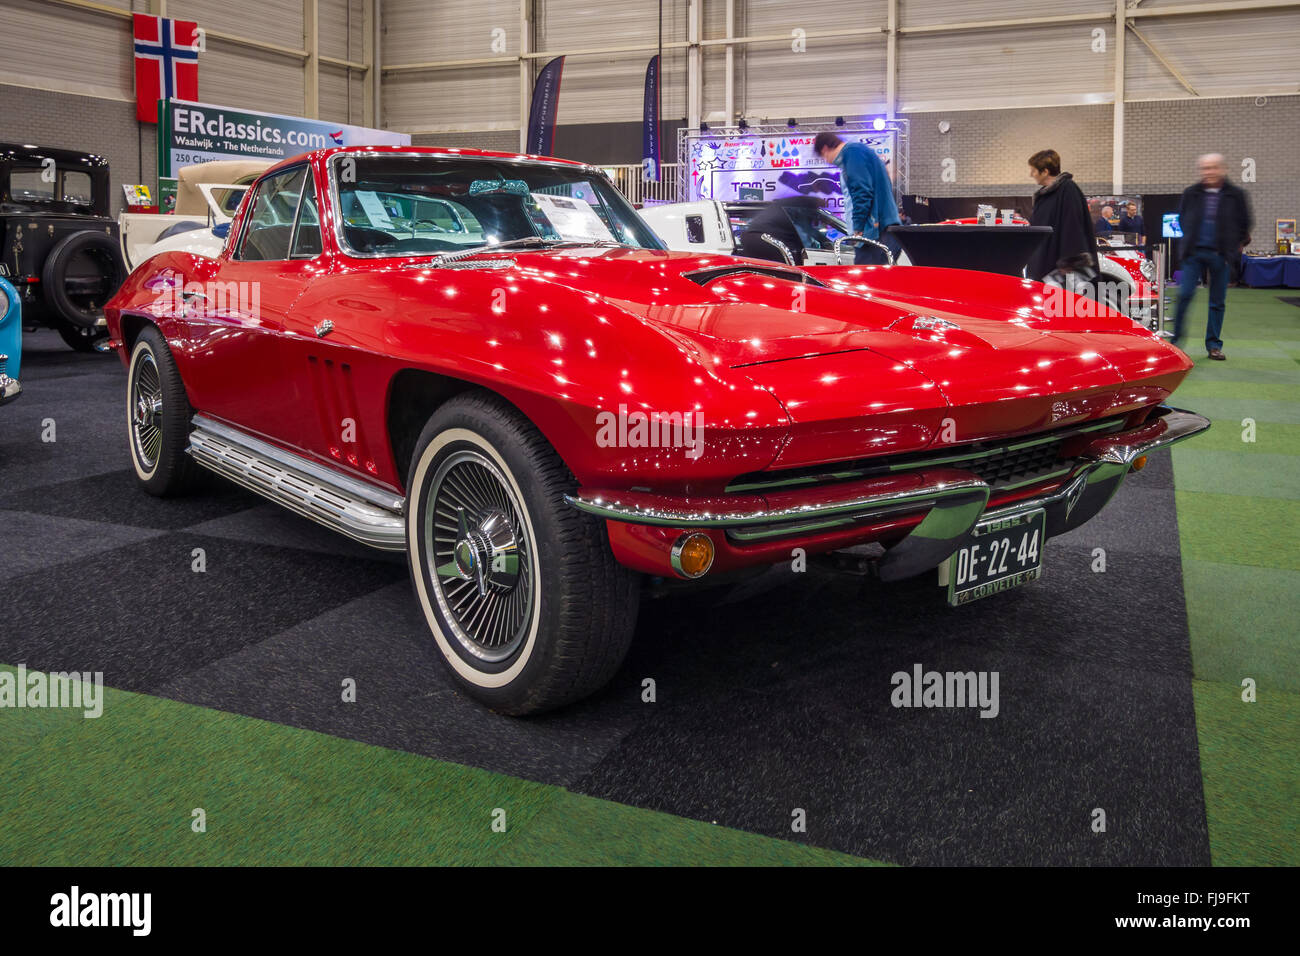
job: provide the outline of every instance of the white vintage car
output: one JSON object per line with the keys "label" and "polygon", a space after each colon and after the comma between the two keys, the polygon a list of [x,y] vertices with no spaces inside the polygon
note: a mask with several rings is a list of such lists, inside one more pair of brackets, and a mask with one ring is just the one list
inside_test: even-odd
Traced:
{"label": "white vintage car", "polygon": [[258,160],[213,161],[185,167],[179,171],[176,210],[172,214],[124,213],[119,216],[122,255],[129,269],[133,269],[152,255],[165,251],[185,251],[213,258],[221,251],[228,226],[246,189],[271,163]]}

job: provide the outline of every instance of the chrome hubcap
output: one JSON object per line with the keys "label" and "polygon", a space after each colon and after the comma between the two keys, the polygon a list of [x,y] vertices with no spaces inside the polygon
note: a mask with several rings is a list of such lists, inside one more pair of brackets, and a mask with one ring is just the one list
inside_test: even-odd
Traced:
{"label": "chrome hubcap", "polygon": [[526,637],[536,599],[529,544],[523,533],[522,507],[495,463],[477,451],[461,451],[450,456],[438,469],[431,482],[424,526],[425,543],[435,595],[457,641],[467,653],[487,662],[503,661],[514,653]]}
{"label": "chrome hubcap", "polygon": [[457,508],[457,528],[459,537],[453,549],[456,573],[462,580],[475,582],[480,595],[485,595],[490,588],[498,592],[508,592],[516,585],[519,572],[518,546],[513,528],[503,512],[491,509],[471,527],[471,517],[464,508]]}
{"label": "chrome hubcap", "polygon": [[131,403],[131,424],[136,455],[147,470],[156,464],[162,441],[163,401],[159,372],[153,356],[150,352],[142,352],[132,386]]}

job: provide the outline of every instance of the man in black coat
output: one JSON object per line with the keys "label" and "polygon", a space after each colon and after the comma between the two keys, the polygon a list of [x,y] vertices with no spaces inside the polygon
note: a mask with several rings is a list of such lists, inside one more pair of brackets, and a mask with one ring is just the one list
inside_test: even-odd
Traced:
{"label": "man in black coat", "polygon": [[1182,234],[1178,250],[1181,260],[1178,304],[1176,308],[1174,340],[1177,344],[1183,339],[1185,317],[1203,270],[1209,274],[1209,305],[1205,341],[1208,357],[1213,360],[1224,361],[1221,336],[1231,262],[1240,259],[1241,251],[1249,242],[1253,222],[1248,200],[1243,190],[1228,180],[1226,163],[1221,154],[1206,154],[1198,160],[1199,182],[1183,191],[1179,207],[1179,222]]}
{"label": "man in black coat", "polygon": [[766,203],[747,224],[740,237],[739,254],[746,257],[765,259],[778,262],[786,262],[779,249],[761,238],[765,234],[782,243],[789,251],[796,265],[803,265],[804,243],[788,210],[794,208],[820,209],[825,201],[813,196],[780,197]]}
{"label": "man in black coat", "polygon": [[1043,150],[1029,157],[1030,176],[1041,187],[1034,195],[1031,225],[1052,227],[1053,232],[1032,255],[1027,265],[1027,276],[1042,281],[1055,272],[1061,278],[1067,273],[1078,273],[1084,282],[1092,283],[1098,274],[1097,243],[1091,216],[1086,198],[1069,173],[1061,173],[1059,154],[1053,150]]}

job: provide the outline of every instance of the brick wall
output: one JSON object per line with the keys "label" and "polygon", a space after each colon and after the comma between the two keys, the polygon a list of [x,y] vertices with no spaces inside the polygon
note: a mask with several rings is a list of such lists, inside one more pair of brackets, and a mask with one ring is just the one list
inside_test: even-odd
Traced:
{"label": "brick wall", "polygon": [[[1070,171],[1085,193],[1109,191],[1111,183],[1112,151],[1111,106],[1081,106],[1026,109],[937,112],[905,114],[910,123],[909,142],[910,192],[923,196],[1030,195],[1038,187],[1028,178],[1026,158],[1041,149],[1052,148],[1062,155],[1063,170]],[[942,181],[944,159],[955,160],[955,182]],[[938,131],[941,120],[951,124],[947,133]]]}
{"label": "brick wall", "polygon": [[519,148],[519,130],[499,130],[493,131],[412,134],[412,145],[427,146],[458,147],[509,152],[517,152]]}
{"label": "brick wall", "polygon": [[[1256,218],[1255,249],[1271,247],[1274,219],[1300,217],[1300,96],[1253,98],[1133,102],[1126,105],[1125,191],[1136,193],[1175,193],[1194,181],[1196,156],[1216,150],[1227,157],[1231,178],[1247,190]],[[1086,193],[1110,192],[1112,157],[1111,109],[1110,105],[909,113],[911,192],[924,196],[1031,195],[1035,187],[1027,178],[1025,158],[1040,148],[1055,148]],[[120,183],[153,182],[156,174],[155,127],[134,121],[134,103],[0,85],[0,140],[84,150],[106,156],[112,169],[114,215],[121,209]],[[414,135],[414,144],[460,146],[507,151],[518,150],[517,130]],[[1242,182],[1242,160],[1254,159],[1256,182]],[[942,182],[943,159],[955,159],[955,182]],[[639,154],[640,142],[628,124],[629,154]],[[951,124],[948,133],[938,132],[941,119]],[[614,162],[614,157],[583,157],[598,162]]]}
{"label": "brick wall", "polygon": [[[1179,193],[1196,179],[1195,158],[1206,152],[1222,152],[1228,161],[1229,176],[1247,191],[1257,221],[1252,248],[1261,250],[1272,247],[1275,219],[1300,217],[1300,96],[1254,98],[1129,102],[1125,108],[1124,190],[1131,194]],[[1111,105],[1001,110],[910,113],[910,191],[922,196],[1031,195],[1036,187],[1028,179],[1026,158],[1040,148],[1055,148],[1062,156],[1063,168],[1071,172],[1086,194],[1111,192],[1113,110]],[[943,159],[955,159],[956,182],[942,182]],[[1255,159],[1255,182],[1243,182],[1243,159]],[[947,133],[938,132],[941,119],[952,125]]]}
{"label": "brick wall", "polygon": [[[1196,180],[1195,162],[1198,156],[1208,152],[1221,152],[1227,160],[1229,178],[1246,190],[1256,222],[1251,248],[1260,251],[1273,248],[1276,218],[1300,218],[1300,96],[1261,98],[1257,107],[1255,98],[1165,101],[1126,104],[1125,141],[1125,186],[1135,191],[1176,193]],[[1243,159],[1255,160],[1255,182],[1243,182]]]}
{"label": "brick wall", "polygon": [[0,141],[35,144],[41,146],[66,148],[102,155],[109,161],[112,187],[112,213],[115,217],[124,206],[120,185],[126,183],[145,183],[154,189],[156,178],[156,127],[135,121],[135,103],[0,85]]}

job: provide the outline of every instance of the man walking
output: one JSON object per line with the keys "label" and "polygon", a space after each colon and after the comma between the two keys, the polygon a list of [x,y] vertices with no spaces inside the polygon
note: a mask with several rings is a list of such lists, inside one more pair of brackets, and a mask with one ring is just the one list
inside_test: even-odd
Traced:
{"label": "man walking", "polygon": [[[842,185],[846,204],[845,217],[853,234],[886,244],[896,256],[898,249],[897,241],[887,234],[888,227],[901,223],[893,191],[893,186],[884,164],[870,147],[862,143],[845,143],[836,133],[822,132],[814,140],[814,150],[824,161],[840,167]],[[887,261],[884,251],[862,242],[855,251],[855,264],[883,264]]]}
{"label": "man walking", "polygon": [[1202,272],[1209,272],[1209,305],[1205,341],[1208,357],[1213,360],[1224,361],[1221,336],[1231,262],[1240,258],[1241,251],[1249,242],[1253,222],[1247,197],[1241,188],[1227,180],[1227,165],[1222,155],[1213,153],[1199,157],[1198,166],[1200,181],[1183,192],[1179,207],[1179,221],[1183,235],[1178,250],[1181,257],[1179,295],[1175,315],[1174,342],[1181,343],[1184,331],[1184,320]]}

